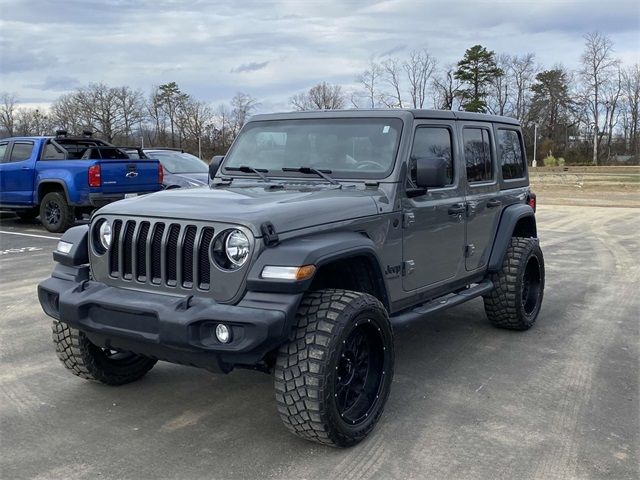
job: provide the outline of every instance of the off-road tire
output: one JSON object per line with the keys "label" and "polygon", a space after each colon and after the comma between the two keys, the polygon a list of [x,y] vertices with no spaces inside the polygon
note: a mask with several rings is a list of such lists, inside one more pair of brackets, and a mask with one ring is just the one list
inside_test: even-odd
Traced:
{"label": "off-road tire", "polygon": [[[292,333],[289,343],[281,347],[278,353],[275,370],[275,384],[277,408],[283,423],[293,433],[305,439],[336,447],[345,447],[353,445],[365,438],[375,426],[383,411],[390,389],[393,374],[394,358],[393,335],[387,312],[383,305],[371,295],[346,290],[327,289],[308,293],[303,299],[296,316],[297,324]],[[359,414],[362,421],[347,421],[344,413],[339,412],[337,393],[344,387],[339,385],[338,365],[344,365],[346,346],[357,333],[370,335],[367,352],[379,352],[369,356],[365,378],[375,380],[369,388],[371,405],[363,409]]]}
{"label": "off-road tire", "polygon": [[137,355],[131,354],[124,361],[120,360],[116,361],[109,358],[103,349],[91,343],[82,331],[69,327],[66,323],[54,320],[52,324],[53,339],[58,357],[67,369],[80,378],[99,382],[109,385],[123,385],[140,379],[155,365],[156,360]]}
{"label": "off-road tire", "polygon": [[[484,297],[485,312],[491,323],[496,327],[514,330],[526,330],[532,327],[539,313],[543,298],[545,277],[544,258],[537,238],[513,237],[507,251],[500,271],[490,277],[494,285],[494,289]],[[533,281],[528,279],[533,274],[529,273],[525,280],[526,269],[531,267],[531,272],[538,271],[537,285],[526,285]],[[536,294],[535,298],[528,295],[529,289]]]}
{"label": "off-road tire", "polygon": [[20,219],[21,220],[25,222],[32,222],[39,214],[39,209],[37,208],[31,208],[27,209],[23,209],[15,211],[16,214]]}
{"label": "off-road tire", "polygon": [[[43,225],[49,232],[56,233],[60,233],[65,231],[75,223],[75,212],[73,207],[69,204],[63,192],[51,192],[46,194],[42,200],[40,207],[40,219]],[[56,209],[58,213],[53,216],[48,209]]]}

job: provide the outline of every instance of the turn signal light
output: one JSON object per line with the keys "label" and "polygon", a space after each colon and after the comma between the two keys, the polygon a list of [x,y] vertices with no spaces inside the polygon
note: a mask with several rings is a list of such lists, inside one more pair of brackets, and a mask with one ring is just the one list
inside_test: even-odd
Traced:
{"label": "turn signal light", "polygon": [[100,165],[96,164],[89,167],[88,172],[88,182],[90,187],[101,187],[101,172]]}
{"label": "turn signal light", "polygon": [[316,271],[316,267],[313,265],[307,265],[299,267],[275,266],[265,266],[260,277],[268,279],[290,280],[299,281],[306,280],[312,277]]}

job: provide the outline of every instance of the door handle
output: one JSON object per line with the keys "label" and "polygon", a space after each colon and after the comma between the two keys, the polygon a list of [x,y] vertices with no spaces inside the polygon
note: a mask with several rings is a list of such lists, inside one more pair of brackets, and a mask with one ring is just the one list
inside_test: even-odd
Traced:
{"label": "door handle", "polygon": [[20,168],[23,170],[30,170],[30,167],[24,166]]}
{"label": "door handle", "polygon": [[466,212],[466,208],[465,204],[455,204],[451,206],[450,206],[448,210],[448,214],[454,216],[460,215]]}
{"label": "door handle", "polygon": [[495,208],[501,206],[502,202],[500,200],[496,199],[492,199],[487,202],[487,208]]}

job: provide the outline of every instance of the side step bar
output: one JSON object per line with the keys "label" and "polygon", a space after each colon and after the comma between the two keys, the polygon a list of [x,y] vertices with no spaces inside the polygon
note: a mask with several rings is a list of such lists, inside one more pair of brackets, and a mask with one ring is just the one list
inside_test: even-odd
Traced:
{"label": "side step bar", "polygon": [[450,294],[437,298],[396,315],[390,317],[391,326],[395,329],[400,329],[405,327],[416,321],[423,319],[429,315],[463,303],[467,301],[485,294],[492,290],[494,286],[490,280],[486,280],[482,282],[464,290],[458,293]]}

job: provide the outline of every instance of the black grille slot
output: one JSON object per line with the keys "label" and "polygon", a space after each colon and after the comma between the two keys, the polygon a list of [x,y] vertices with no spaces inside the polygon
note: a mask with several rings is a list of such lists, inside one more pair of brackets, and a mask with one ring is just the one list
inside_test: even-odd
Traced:
{"label": "black grille slot", "polygon": [[187,226],[185,230],[182,252],[182,283],[185,288],[193,288],[193,269],[194,263],[193,261],[194,245],[196,238],[197,227],[193,226]]}
{"label": "black grille slot", "polygon": [[160,283],[161,279],[162,244],[162,239],[165,228],[165,223],[157,223],[154,229],[151,247],[151,270],[150,275],[152,283]]}
{"label": "black grille slot", "polygon": [[142,222],[140,228],[137,240],[136,251],[136,276],[138,280],[142,281],[146,281],[146,263],[147,241],[150,226],[149,222]]}
{"label": "black grille slot", "polygon": [[129,221],[125,223],[124,237],[123,250],[122,254],[123,258],[123,270],[122,274],[124,279],[132,279],[133,243],[133,238],[135,227],[135,222]]}
{"label": "black grille slot", "polygon": [[176,224],[172,224],[169,228],[167,239],[166,256],[166,281],[169,286],[175,286],[177,282],[177,261],[178,243],[180,228],[180,226]]}
{"label": "black grille slot", "polygon": [[111,275],[117,276],[119,272],[119,244],[120,232],[122,224],[121,220],[117,220],[113,222],[112,231],[112,238],[110,251],[109,258],[109,267]]}
{"label": "black grille slot", "polygon": [[212,228],[204,227],[202,231],[198,254],[199,259],[198,264],[198,287],[204,290],[208,290],[210,286],[210,271],[209,250],[214,234],[214,229]]}

